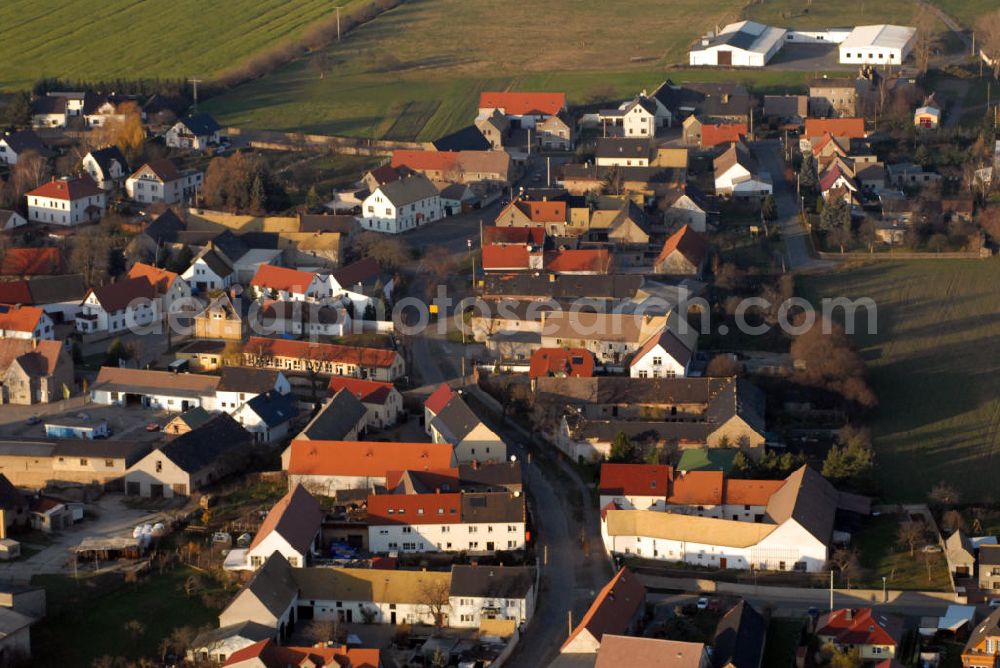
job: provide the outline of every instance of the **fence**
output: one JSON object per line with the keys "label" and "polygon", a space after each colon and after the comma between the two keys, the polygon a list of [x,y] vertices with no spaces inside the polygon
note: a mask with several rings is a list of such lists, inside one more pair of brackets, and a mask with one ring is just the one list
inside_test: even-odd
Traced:
{"label": "fence", "polygon": [[347,155],[370,156],[387,156],[396,150],[422,150],[427,148],[428,144],[416,142],[368,139],[364,138],[287,132],[230,127],[224,131],[229,136],[244,139],[253,148],[291,151],[318,150]]}
{"label": "fence", "polygon": [[991,257],[992,253],[989,249],[984,247],[978,251],[933,253],[927,252],[895,252],[877,253],[849,252],[845,253],[817,252],[819,259],[836,261],[865,260],[892,261],[899,260],[935,260],[958,259],[983,259]]}

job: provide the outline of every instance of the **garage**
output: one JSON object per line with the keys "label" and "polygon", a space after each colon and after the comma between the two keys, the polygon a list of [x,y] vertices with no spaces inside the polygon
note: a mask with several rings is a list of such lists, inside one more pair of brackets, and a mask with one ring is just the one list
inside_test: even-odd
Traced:
{"label": "garage", "polygon": [[720,66],[732,66],[733,62],[732,51],[728,50],[717,50],[717,64]]}

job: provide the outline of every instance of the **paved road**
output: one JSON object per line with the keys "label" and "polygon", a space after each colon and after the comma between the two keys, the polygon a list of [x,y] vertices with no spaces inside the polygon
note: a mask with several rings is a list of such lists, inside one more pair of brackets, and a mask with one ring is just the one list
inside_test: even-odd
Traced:
{"label": "paved road", "polygon": [[773,182],[774,196],[777,207],[778,218],[786,250],[787,268],[792,270],[821,268],[829,263],[812,258],[808,233],[801,222],[799,215],[800,203],[797,197],[794,184],[789,183],[785,177],[785,164],[782,158],[782,146],[779,140],[769,140],[754,143],[754,151],[763,169],[770,173]]}

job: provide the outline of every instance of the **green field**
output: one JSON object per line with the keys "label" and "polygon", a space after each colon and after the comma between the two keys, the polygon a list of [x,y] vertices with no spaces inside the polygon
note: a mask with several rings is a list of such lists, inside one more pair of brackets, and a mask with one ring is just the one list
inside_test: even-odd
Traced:
{"label": "green field", "polygon": [[932,486],[943,479],[961,491],[963,502],[1000,501],[996,481],[1000,463],[1000,292],[997,281],[1000,274],[1000,259],[984,261],[966,260],[880,263],[846,267],[832,274],[803,278],[800,292],[813,301],[819,296],[871,297],[878,305],[878,334],[857,333],[856,339],[869,365],[872,384],[881,403],[871,419],[884,497],[891,501],[925,501]]}
{"label": "green field", "polygon": [[934,4],[938,5],[946,12],[957,20],[965,27],[970,29],[974,28],[977,18],[987,12],[1000,8],[995,0],[934,0]]}
{"label": "green field", "polygon": [[102,0],[98,2],[7,0],[0,2],[0,23],[4,28],[4,38],[0,43],[0,90],[29,87],[40,77],[91,80],[122,78],[208,78],[260,50],[298,35],[315,20],[331,15],[336,4],[349,5],[351,1],[309,0],[229,0],[225,2],[206,2],[199,0],[175,0],[169,3],[141,2],[134,0]]}
{"label": "green field", "polygon": [[889,23],[908,25],[916,6],[913,0],[855,0],[849,4],[851,11],[845,12],[846,7],[843,3],[829,2],[807,2],[803,0],[762,0],[758,3],[749,5],[746,12],[747,18],[770,25],[808,29],[826,28],[868,24]]}

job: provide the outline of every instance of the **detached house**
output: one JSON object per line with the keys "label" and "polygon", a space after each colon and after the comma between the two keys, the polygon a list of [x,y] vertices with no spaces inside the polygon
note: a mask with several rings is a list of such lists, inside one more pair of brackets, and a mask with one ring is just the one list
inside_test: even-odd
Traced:
{"label": "detached house", "polygon": [[685,224],[667,239],[660,253],[654,262],[653,269],[656,274],[685,275],[700,277],[704,270],[708,257],[708,247],[704,238]]}
{"label": "detached house", "polygon": [[565,93],[526,92],[507,91],[503,92],[482,92],[480,95],[478,119],[490,118],[496,111],[509,117],[514,127],[523,128],[534,128],[537,123],[567,110]]}
{"label": "detached house", "polygon": [[613,167],[648,167],[650,163],[651,146],[649,138],[600,138],[597,142],[595,153],[596,166]]}
{"label": "detached house", "polygon": [[144,278],[153,286],[161,302],[161,311],[165,314],[173,312],[174,306],[182,300],[191,297],[191,289],[187,282],[174,272],[137,261],[127,272],[125,279]]}
{"label": "detached house", "polygon": [[52,319],[46,314],[42,308],[30,306],[18,306],[0,305],[0,339],[49,340],[54,339],[54,328]]}
{"label": "detached house", "polygon": [[346,390],[355,396],[364,406],[366,410],[365,424],[373,429],[382,429],[397,424],[403,405],[402,396],[392,383],[358,379],[346,377],[335,376],[330,379],[328,389],[335,394],[341,390]]}
{"label": "detached house", "polygon": [[32,103],[32,119],[31,123],[33,128],[57,128],[66,126],[67,118],[67,97],[46,95],[36,98]]}
{"label": "detached house", "polygon": [[535,587],[536,570],[532,567],[519,566],[453,565],[451,573],[451,584],[449,592],[450,615],[449,624],[454,627],[479,628],[482,620],[511,620],[517,625],[526,624],[533,615],[537,594]]}
{"label": "detached house", "polygon": [[264,264],[259,267],[250,283],[254,296],[260,299],[273,299],[283,301],[297,301],[318,300],[330,295],[327,283],[317,273],[295,270],[268,264]]}
{"label": "detached house", "polygon": [[0,137],[0,163],[12,167],[16,165],[19,157],[29,152],[33,152],[45,159],[51,158],[54,154],[45,145],[36,133],[32,129],[13,132],[8,132]]}
{"label": "detached house", "polygon": [[1000,655],[1000,609],[994,609],[988,617],[977,625],[971,634],[961,654],[963,668],[996,668],[998,655]]}
{"label": "detached house", "polygon": [[206,246],[192,259],[192,263],[181,276],[192,287],[194,292],[202,293],[219,290],[223,290],[231,286],[235,279],[235,271],[232,264],[221,253],[211,246]]}
{"label": "detached house", "polygon": [[320,546],[321,528],[324,513],[318,501],[302,485],[296,485],[272,507],[250,545],[245,552],[245,565],[256,571],[275,552],[279,552],[292,567],[303,567],[308,565],[313,556],[317,555]]}
{"label": "detached house", "polygon": [[102,218],[106,207],[106,193],[88,176],[76,178],[54,179],[26,193],[29,221],[54,225],[69,226],[96,222]]}
{"label": "detached house", "polygon": [[204,150],[213,145],[217,145],[220,140],[220,126],[213,117],[205,113],[198,113],[186,117],[176,122],[164,135],[165,142],[168,147],[185,149]]}
{"label": "detached house", "polygon": [[448,443],[454,448],[457,461],[462,464],[476,461],[506,461],[506,443],[474,414],[458,393],[453,393],[448,401],[436,414],[429,424],[433,443]]}
{"label": "detached house", "polygon": [[644,613],[646,589],[632,572],[623,567],[598,593],[590,607],[578,624],[572,631],[560,649],[562,654],[591,654],[599,652],[604,635],[628,635],[635,631]]}
{"label": "detached house", "polygon": [[239,297],[232,299],[228,292],[222,292],[216,297],[212,299],[204,311],[196,315],[194,321],[195,328],[194,337],[201,339],[217,339],[225,341],[243,341],[246,337],[248,325],[247,318],[247,301]]}
{"label": "detached house", "polygon": [[198,189],[202,184],[203,175],[200,171],[193,169],[180,170],[172,160],[165,158],[152,161],[143,165],[126,179],[125,186],[128,196],[134,201],[141,204],[163,203],[168,205],[185,202],[194,198]]}
{"label": "detached house", "polygon": [[870,608],[844,608],[829,612],[818,619],[815,632],[821,641],[829,642],[839,649],[858,648],[862,661],[879,661],[895,658],[897,650],[902,641],[903,625],[901,620],[893,616],[876,613]]}
{"label": "detached house", "polygon": [[237,470],[244,461],[253,438],[229,415],[221,413],[203,425],[160,446],[131,466],[125,474],[125,494],[150,498],[169,498],[189,495]]}
{"label": "detached house", "polygon": [[548,150],[571,151],[574,145],[573,129],[568,119],[562,114],[557,114],[549,117],[536,125],[537,141],[539,146],[543,149]]}
{"label": "detached house", "polygon": [[29,405],[39,403],[48,403],[60,400],[72,390],[74,385],[74,365],[62,342],[50,340],[2,338],[0,344],[0,404],[12,404]]}
{"label": "detached house", "polygon": [[770,174],[761,170],[759,165],[748,146],[741,142],[737,142],[713,161],[716,194],[745,199],[761,199],[774,191]]}
{"label": "detached house", "polygon": [[129,328],[146,326],[157,320],[161,314],[161,307],[157,290],[145,275],[134,278],[124,278],[117,282],[91,289],[83,301],[75,322],[75,329],[82,334],[91,334],[101,332],[113,334],[128,330]]}
{"label": "detached house", "polygon": [[602,130],[614,135],[619,134],[625,137],[647,137],[651,138],[655,136],[657,128],[663,125],[665,120],[669,118],[669,113],[663,113],[655,98],[640,95],[632,100],[625,102],[616,109],[606,109],[598,112],[598,118],[602,126]]}
{"label": "detached house", "polygon": [[122,186],[126,178],[130,173],[125,157],[117,146],[104,147],[106,148],[92,150],[83,158],[82,165],[83,170],[91,177],[98,186],[104,190],[111,190]]}
{"label": "detached house", "polygon": [[270,391],[253,398],[243,404],[232,413],[237,422],[252,434],[255,443],[276,443],[286,438],[289,434],[291,421],[299,415],[298,401],[293,395]]}
{"label": "detached house", "polygon": [[636,353],[629,364],[629,375],[634,378],[669,378],[686,376],[691,361],[694,355],[694,351],[685,341],[665,325],[658,333],[653,335]]}
{"label": "detached house", "polygon": [[365,229],[396,234],[415,228],[440,219],[444,217],[439,191],[427,177],[421,174],[414,174],[380,186],[363,200],[361,224]]}

